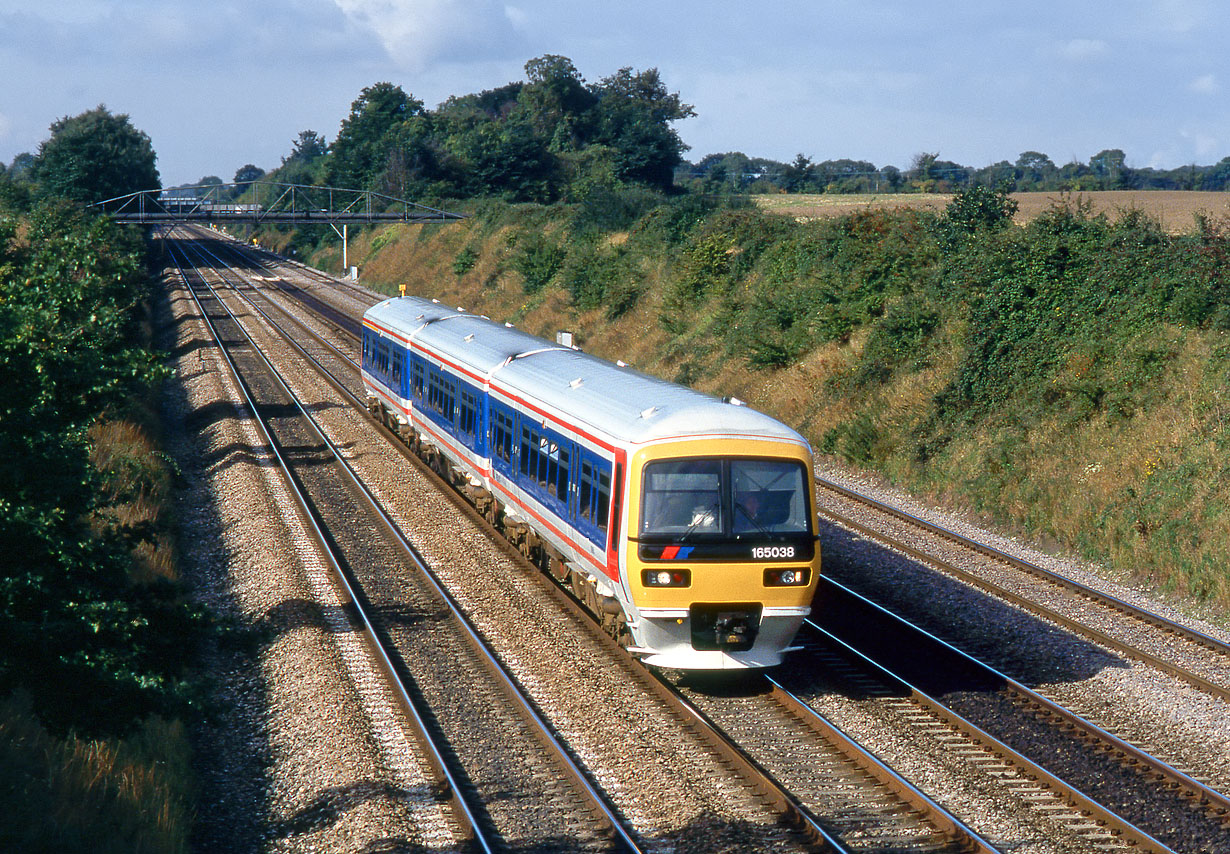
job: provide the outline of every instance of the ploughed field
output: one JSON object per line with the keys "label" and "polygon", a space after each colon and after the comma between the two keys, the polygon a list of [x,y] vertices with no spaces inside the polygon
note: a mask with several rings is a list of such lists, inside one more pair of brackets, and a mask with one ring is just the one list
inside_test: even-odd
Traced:
{"label": "ploughed field", "polygon": [[[1223,192],[1148,190],[1069,192],[1066,198],[1086,200],[1091,203],[1095,212],[1104,212],[1113,218],[1122,210],[1137,209],[1161,221],[1164,228],[1173,234],[1192,230],[1197,212],[1216,218],[1230,216],[1230,193]],[[900,193],[859,195],[837,194],[760,195],[753,198],[765,210],[801,218],[835,217],[870,208],[894,208],[910,207],[942,210],[952,198],[951,194]],[[1024,224],[1059,202],[1066,194],[1057,191],[1042,192],[1018,192],[1010,195],[1020,205],[1014,220],[1019,224]]]}

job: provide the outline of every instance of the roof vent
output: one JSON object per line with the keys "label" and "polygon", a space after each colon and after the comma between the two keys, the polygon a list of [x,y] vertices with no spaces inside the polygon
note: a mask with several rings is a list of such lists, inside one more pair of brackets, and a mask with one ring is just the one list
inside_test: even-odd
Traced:
{"label": "roof vent", "polygon": [[574,389],[579,388],[584,382],[583,378],[578,377],[569,383],[570,387]]}
{"label": "roof vent", "polygon": [[737,406],[745,407],[747,404],[739,398],[732,396],[724,398],[725,402],[732,405]]}
{"label": "roof vent", "polygon": [[659,408],[656,406],[651,406],[650,408],[643,410],[640,414],[641,419],[647,419],[651,417],[659,411]]}
{"label": "roof vent", "polygon": [[622,360],[617,360],[616,365],[621,368],[626,367],[627,367],[627,363]]}

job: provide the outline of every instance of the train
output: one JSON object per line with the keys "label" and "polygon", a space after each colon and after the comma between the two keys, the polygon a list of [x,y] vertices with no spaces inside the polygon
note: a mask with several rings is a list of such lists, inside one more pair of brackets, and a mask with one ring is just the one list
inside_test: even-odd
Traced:
{"label": "train", "polygon": [[450,482],[529,559],[567,588],[593,613],[607,632],[648,665],[683,670],[748,670],[780,665],[810,607],[820,575],[820,556],[811,447],[796,431],[735,399],[719,399],[590,355],[566,343],[550,342],[486,317],[421,297],[403,296],[382,301],[365,312],[362,324],[362,374],[368,409]]}

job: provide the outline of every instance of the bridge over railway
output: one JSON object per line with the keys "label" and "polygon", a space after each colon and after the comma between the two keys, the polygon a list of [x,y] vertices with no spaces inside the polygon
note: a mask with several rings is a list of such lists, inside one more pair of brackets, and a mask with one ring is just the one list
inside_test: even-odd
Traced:
{"label": "bridge over railway", "polygon": [[239,184],[213,184],[167,190],[140,191],[93,204],[118,222],[135,224],[232,223],[301,225],[310,224],[341,226],[383,222],[427,223],[463,220],[464,215],[433,208],[406,200],[370,191],[256,181]]}

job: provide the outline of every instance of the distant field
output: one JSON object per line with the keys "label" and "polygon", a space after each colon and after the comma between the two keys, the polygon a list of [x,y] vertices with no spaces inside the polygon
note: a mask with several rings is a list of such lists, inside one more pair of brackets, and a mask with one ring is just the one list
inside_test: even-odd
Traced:
{"label": "distant field", "polygon": [[[1120,210],[1137,208],[1160,220],[1166,230],[1175,233],[1190,230],[1194,224],[1194,214],[1200,212],[1216,217],[1230,217],[1230,192],[1160,191],[1096,191],[1070,195],[1092,201],[1095,211],[1104,211],[1113,217]],[[943,194],[885,194],[865,195],[817,194],[784,195],[756,195],[755,202],[768,211],[807,219],[837,216],[872,207],[885,208],[918,207],[939,210],[946,206],[952,196]],[[1027,222],[1059,201],[1063,194],[1056,192],[1026,192],[1011,194],[1020,206],[1015,220],[1019,223]]]}

